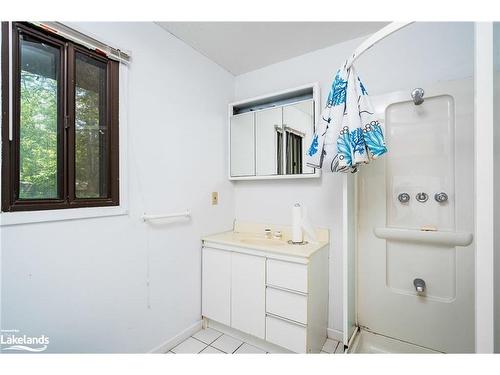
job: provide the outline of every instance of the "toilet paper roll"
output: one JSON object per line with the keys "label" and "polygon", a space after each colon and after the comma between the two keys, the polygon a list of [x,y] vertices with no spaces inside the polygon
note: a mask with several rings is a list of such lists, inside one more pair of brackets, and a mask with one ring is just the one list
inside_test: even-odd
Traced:
{"label": "toilet paper roll", "polygon": [[302,222],[302,208],[300,204],[296,203],[292,208],[292,239],[291,239],[293,243],[302,243],[303,241]]}

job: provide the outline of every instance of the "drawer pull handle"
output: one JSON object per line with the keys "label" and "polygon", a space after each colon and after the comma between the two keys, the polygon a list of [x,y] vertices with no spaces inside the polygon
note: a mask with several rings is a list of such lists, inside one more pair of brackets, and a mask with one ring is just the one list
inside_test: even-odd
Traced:
{"label": "drawer pull handle", "polygon": [[277,320],[281,320],[290,324],[296,325],[301,327],[305,328],[308,326],[304,324],[296,321],[279,316],[271,313],[266,312],[266,316],[277,319]]}
{"label": "drawer pull handle", "polygon": [[295,290],[277,286],[268,284],[266,284],[266,288],[275,289],[273,290],[278,290],[286,292],[291,293],[298,295],[307,297],[308,294],[300,291]]}

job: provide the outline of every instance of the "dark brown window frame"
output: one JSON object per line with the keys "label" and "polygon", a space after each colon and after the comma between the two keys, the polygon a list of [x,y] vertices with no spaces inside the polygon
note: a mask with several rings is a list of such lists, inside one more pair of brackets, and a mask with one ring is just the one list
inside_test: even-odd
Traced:
{"label": "dark brown window frame", "polygon": [[[119,63],[91,50],[32,25],[18,22],[12,23],[12,51],[9,51],[9,22],[2,22],[1,68],[2,80],[2,180],[1,199],[2,211],[27,211],[89,207],[119,206],[119,160],[118,137]],[[20,102],[19,83],[20,71],[19,60],[20,52],[19,43],[19,33],[23,33],[57,47],[61,50],[60,62],[58,124],[58,154],[59,160],[58,183],[60,199],[19,199],[20,115]],[[107,198],[77,198],[75,192],[75,57],[77,52],[105,63],[107,67],[106,93],[107,97],[106,116],[108,125],[108,166],[107,170],[108,186]],[[9,53],[13,53],[12,70],[15,80],[12,86],[13,92],[9,93]],[[9,140],[9,117],[14,115],[12,125],[12,140]],[[9,113],[9,96],[13,96],[12,109],[13,113]]]}

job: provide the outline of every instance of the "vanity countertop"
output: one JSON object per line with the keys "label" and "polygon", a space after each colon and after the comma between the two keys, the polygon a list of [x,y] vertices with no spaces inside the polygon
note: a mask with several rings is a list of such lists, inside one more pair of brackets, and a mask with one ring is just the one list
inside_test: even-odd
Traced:
{"label": "vanity countertop", "polygon": [[[329,244],[328,229],[317,229],[316,234],[317,240],[306,244],[292,244],[288,242],[291,231],[290,227],[284,226],[236,222],[234,230],[219,233],[202,237],[203,244],[211,243],[215,243],[232,246],[242,247],[244,248],[290,256],[305,258],[311,257],[315,252]],[[283,239],[265,238],[264,231],[265,228],[269,228],[273,231],[280,230],[283,234]]]}

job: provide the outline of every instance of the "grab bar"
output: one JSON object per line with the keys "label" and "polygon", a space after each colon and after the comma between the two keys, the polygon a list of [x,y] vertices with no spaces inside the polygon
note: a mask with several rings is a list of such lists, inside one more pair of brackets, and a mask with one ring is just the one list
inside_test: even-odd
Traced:
{"label": "grab bar", "polygon": [[425,231],[409,229],[405,229],[382,227],[378,227],[373,230],[376,237],[387,240],[403,241],[421,243],[426,243],[445,246],[467,246],[471,244],[473,239],[473,234],[469,232],[430,231]]}
{"label": "grab bar", "polygon": [[182,212],[166,214],[161,214],[151,215],[143,214],[142,218],[144,222],[155,220],[168,218],[187,217],[187,218],[191,217],[191,213],[190,210],[185,210],[187,211]]}

